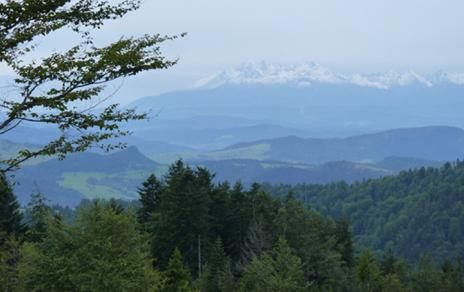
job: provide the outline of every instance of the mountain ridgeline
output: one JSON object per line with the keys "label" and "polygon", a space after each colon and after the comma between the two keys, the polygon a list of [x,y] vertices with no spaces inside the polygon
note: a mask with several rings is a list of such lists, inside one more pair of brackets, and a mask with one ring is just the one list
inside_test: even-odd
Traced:
{"label": "mountain ridgeline", "polygon": [[340,139],[328,139],[300,138],[295,136],[237,144],[215,153],[217,157],[228,157],[240,158],[240,156],[252,151],[259,152],[259,157],[264,160],[271,160],[315,164],[333,161],[344,160],[358,162],[378,162],[388,157],[413,157],[423,159],[439,161],[449,161],[464,157],[464,130],[459,128],[435,126],[430,127],[399,129]]}
{"label": "mountain ridgeline", "polygon": [[[229,141],[247,141],[240,137],[239,129],[244,126],[269,125],[300,129],[305,132],[305,137],[321,137],[348,136],[388,129],[404,127],[418,127],[426,125],[444,125],[464,127],[464,119],[459,111],[464,105],[462,97],[464,90],[463,76],[441,72],[428,77],[412,72],[405,73],[389,72],[383,74],[343,76],[315,64],[303,64],[299,66],[288,67],[269,64],[255,64],[220,74],[204,82],[197,88],[150,97],[141,98],[131,105],[141,109],[150,108],[159,113],[158,118],[149,125],[144,124],[133,128],[143,130],[144,135],[151,133],[154,137],[167,132],[156,129],[166,120],[191,120],[200,117],[215,116],[215,123],[204,124],[204,129],[236,129],[234,140],[228,135]],[[170,142],[181,143],[181,136],[175,137],[172,132],[194,127],[188,125],[177,128],[171,127],[171,134],[165,138]],[[203,144],[212,145],[221,141],[219,134],[213,139],[205,137]],[[255,131],[255,139],[277,138],[277,134],[266,138],[259,131]],[[237,121],[235,125],[228,123],[232,118]]]}
{"label": "mountain ridgeline", "polygon": [[[131,200],[136,198],[135,187],[140,184],[149,173],[164,174],[168,168],[168,164],[180,158],[191,166],[205,166],[216,174],[215,181],[240,181],[248,187],[253,183],[292,184],[308,183],[313,184],[323,184],[338,181],[352,182],[393,175],[400,171],[424,166],[439,167],[446,161],[454,161],[463,157],[464,151],[464,131],[458,128],[446,127],[425,127],[423,128],[399,129],[366,135],[337,139],[310,139],[291,137],[237,144],[218,151],[202,152],[184,152],[184,148],[156,142],[153,149],[157,149],[160,162],[156,162],[146,156],[150,149],[150,143],[144,145],[141,152],[134,147],[108,155],[93,153],[76,154],[63,161],[53,159],[26,166],[15,175],[15,189],[20,200],[23,204],[27,203],[32,190],[44,192],[53,203],[65,205],[77,205],[81,199],[108,198],[123,198]],[[14,152],[15,144],[5,142],[9,152]],[[16,145],[17,149],[23,145]]]}

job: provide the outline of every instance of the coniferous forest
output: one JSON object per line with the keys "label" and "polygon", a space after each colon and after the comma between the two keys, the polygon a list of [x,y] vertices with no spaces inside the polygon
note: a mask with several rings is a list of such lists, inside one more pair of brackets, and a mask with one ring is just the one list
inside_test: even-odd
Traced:
{"label": "coniferous forest", "polygon": [[[21,211],[10,186],[3,176],[1,186],[2,198],[1,207],[1,226],[0,281],[2,291],[464,291],[464,277],[461,242],[462,230],[455,226],[463,212],[452,208],[444,209],[442,205],[455,199],[446,197],[457,195],[459,177],[462,173],[462,163],[447,165],[440,169],[422,169],[404,172],[397,176],[348,185],[336,184],[322,186],[270,187],[255,184],[247,190],[239,184],[213,183],[213,176],[207,169],[190,167],[178,160],[164,177],[149,176],[138,190],[140,201],[130,203],[116,200],[104,201],[84,201],[75,209],[49,206],[41,193],[34,194],[26,210]],[[406,217],[411,223],[397,235],[406,234],[414,238],[409,249],[399,238],[381,237],[375,242],[379,232],[396,222],[393,217]],[[369,193],[380,202],[383,194],[394,190],[397,195],[380,204],[364,203],[365,209],[350,209],[350,202]],[[396,214],[394,205],[429,203],[428,208],[415,208],[416,212]],[[417,191],[424,192],[428,189],[430,193],[425,202],[408,197]],[[334,201],[330,212],[323,208],[323,199]],[[370,208],[375,208],[377,217],[370,217]],[[442,230],[443,234],[437,234],[434,228]],[[360,228],[365,228],[367,235],[360,232]],[[414,225],[420,217],[422,224]],[[444,175],[450,179],[447,184]]]}

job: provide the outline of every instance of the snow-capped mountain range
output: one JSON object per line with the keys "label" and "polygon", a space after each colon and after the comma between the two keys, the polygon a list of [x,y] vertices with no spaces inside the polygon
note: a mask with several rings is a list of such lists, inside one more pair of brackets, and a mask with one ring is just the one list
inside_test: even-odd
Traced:
{"label": "snow-capped mountain range", "polygon": [[355,74],[349,75],[336,73],[325,67],[313,62],[308,62],[297,64],[275,64],[264,62],[258,63],[247,63],[237,68],[225,70],[200,81],[194,86],[197,88],[215,88],[224,85],[236,85],[240,84],[244,85],[263,84],[290,84],[300,86],[310,86],[316,83],[339,84],[350,84],[362,87],[368,87],[382,89],[388,89],[397,86],[405,86],[413,84],[419,84],[428,87],[444,84],[464,85],[464,73],[452,73],[440,71],[432,74],[420,74],[413,71],[403,72],[399,72],[391,70],[384,73],[366,74]]}

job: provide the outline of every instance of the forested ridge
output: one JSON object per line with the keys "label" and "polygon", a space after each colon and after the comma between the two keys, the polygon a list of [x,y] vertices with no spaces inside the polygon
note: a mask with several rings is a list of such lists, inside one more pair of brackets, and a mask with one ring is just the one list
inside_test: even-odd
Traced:
{"label": "forested ridge", "polygon": [[[138,189],[140,200],[135,203],[116,201],[85,201],[75,210],[57,207],[48,207],[42,194],[34,194],[27,209],[21,213],[8,183],[2,178],[0,275],[1,289],[7,291],[277,291],[460,291],[464,289],[462,257],[434,257],[425,252],[417,260],[403,259],[398,251],[391,248],[372,251],[354,241],[352,232],[358,232],[360,218],[345,208],[344,212],[324,214],[315,211],[323,205],[308,207],[310,195],[303,203],[303,185],[288,190],[280,186],[281,199],[270,195],[266,188],[256,184],[247,190],[239,184],[213,183],[213,176],[207,169],[190,167],[179,161],[170,167],[167,175],[161,179],[152,174]],[[352,185],[338,184],[319,186],[321,193],[330,200],[327,190],[345,186],[348,190],[382,183],[392,188],[396,186],[399,194],[405,194],[394,181],[404,180],[412,191],[415,185],[422,185],[419,176],[423,173],[423,184],[434,184],[447,175],[452,186],[463,166],[459,162],[455,165],[448,164],[440,169],[428,169],[405,172],[398,176],[364,182]],[[381,196],[381,191],[373,192],[372,196]],[[450,248],[444,240],[442,250]],[[380,187],[372,186],[371,191]]]}
{"label": "forested ridge", "polygon": [[342,216],[348,216],[351,222],[354,238],[360,247],[368,247],[380,252],[389,249],[411,260],[417,260],[421,254],[428,252],[439,258],[464,256],[464,162],[458,161],[454,163],[446,163],[440,168],[422,168],[401,172],[396,176],[391,176],[349,184],[342,182],[323,185],[297,185],[263,186],[268,192],[277,196],[284,197],[290,192],[297,198],[322,213],[335,218]]}

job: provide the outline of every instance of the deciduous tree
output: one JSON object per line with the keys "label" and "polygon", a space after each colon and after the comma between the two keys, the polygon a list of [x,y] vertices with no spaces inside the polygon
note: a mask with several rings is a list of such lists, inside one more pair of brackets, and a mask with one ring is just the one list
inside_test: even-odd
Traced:
{"label": "deciduous tree", "polygon": [[[15,78],[13,86],[17,92],[0,100],[0,135],[10,132],[23,123],[46,124],[53,126],[60,130],[60,135],[42,147],[35,149],[22,149],[16,156],[5,159],[2,164],[2,171],[12,170],[20,166],[26,160],[34,157],[55,155],[63,159],[68,153],[84,151],[93,146],[97,145],[107,150],[124,145],[118,144],[105,144],[106,140],[130,134],[121,127],[121,123],[133,120],[147,119],[147,113],[138,113],[133,109],[120,110],[117,104],[111,104],[97,111],[95,110],[105,99],[102,95],[107,84],[113,81],[149,70],[170,68],[177,60],[168,60],[162,56],[160,46],[163,42],[177,38],[177,36],[145,35],[141,37],[122,37],[114,42],[103,46],[97,46],[92,37],[92,30],[101,28],[107,20],[117,19],[140,7],[142,0],[19,0],[15,1],[9,0],[0,2],[0,63],[13,71]],[[63,30],[73,32],[80,37],[76,44],[63,52],[56,50],[44,56],[34,54],[38,44],[37,40],[41,37],[41,42],[51,41],[47,36],[54,32]]]}

